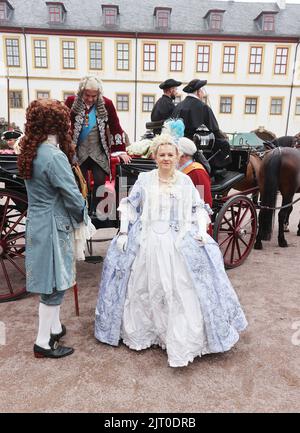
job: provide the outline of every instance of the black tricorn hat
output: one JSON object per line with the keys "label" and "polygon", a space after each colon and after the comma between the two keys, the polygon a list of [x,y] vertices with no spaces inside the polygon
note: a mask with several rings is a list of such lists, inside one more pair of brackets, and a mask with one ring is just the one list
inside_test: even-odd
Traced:
{"label": "black tricorn hat", "polygon": [[160,90],[161,89],[165,89],[175,87],[181,86],[182,82],[177,81],[173,79],[168,79],[159,85]]}
{"label": "black tricorn hat", "polygon": [[15,139],[19,138],[22,134],[22,132],[18,130],[14,130],[12,129],[10,130],[4,131],[1,137],[2,140],[6,140]]}
{"label": "black tricorn hat", "polygon": [[183,89],[183,91],[187,93],[192,93],[199,89],[207,84],[207,80],[192,79]]}

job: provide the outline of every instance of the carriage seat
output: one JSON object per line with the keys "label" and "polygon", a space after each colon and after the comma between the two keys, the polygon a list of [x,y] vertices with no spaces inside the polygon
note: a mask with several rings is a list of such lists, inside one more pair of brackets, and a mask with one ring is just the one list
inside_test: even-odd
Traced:
{"label": "carriage seat", "polygon": [[224,176],[222,178],[218,178],[212,177],[211,180],[211,192],[214,193],[221,193],[232,188],[234,188],[234,185],[243,179],[244,179],[245,175],[244,173],[229,171],[228,172],[225,168]]}

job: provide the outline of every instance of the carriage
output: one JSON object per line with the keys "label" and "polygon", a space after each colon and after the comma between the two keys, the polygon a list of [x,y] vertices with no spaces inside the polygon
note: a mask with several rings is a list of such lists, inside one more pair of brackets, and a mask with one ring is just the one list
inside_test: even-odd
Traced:
{"label": "carriage", "polygon": [[[213,237],[218,243],[222,251],[226,268],[233,268],[242,264],[250,253],[254,244],[257,230],[257,216],[256,207],[252,200],[251,196],[255,188],[242,192],[235,192],[229,195],[229,191],[244,178],[249,160],[250,151],[249,147],[239,146],[231,146],[232,161],[221,178],[216,177],[212,179],[213,213],[212,217]],[[27,199],[24,181],[18,176],[17,167],[17,155],[0,155],[0,302],[17,299],[26,293],[25,284],[25,230],[27,207]],[[115,157],[112,162],[113,181],[107,181],[107,195],[113,197],[113,209],[103,218],[96,217],[91,220],[97,229],[113,227],[118,228],[119,223],[116,210],[118,204],[121,198],[125,196],[136,180],[139,172],[155,169],[155,162],[151,159],[133,158],[130,164],[121,164],[119,159]]]}

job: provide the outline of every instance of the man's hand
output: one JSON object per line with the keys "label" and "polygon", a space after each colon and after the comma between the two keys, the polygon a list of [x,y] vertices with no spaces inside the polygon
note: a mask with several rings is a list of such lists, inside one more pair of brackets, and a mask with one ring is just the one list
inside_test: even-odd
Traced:
{"label": "man's hand", "polygon": [[119,158],[123,160],[122,161],[126,164],[130,163],[132,159],[128,154],[124,153],[123,153],[119,155]]}

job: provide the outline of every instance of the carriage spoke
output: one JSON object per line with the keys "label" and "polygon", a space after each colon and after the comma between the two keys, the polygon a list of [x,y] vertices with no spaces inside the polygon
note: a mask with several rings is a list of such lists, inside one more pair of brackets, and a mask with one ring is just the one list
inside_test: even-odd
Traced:
{"label": "carriage spoke", "polygon": [[242,208],[243,207],[239,206],[237,214],[235,219],[236,223],[236,226],[239,225],[240,220],[240,216]]}
{"label": "carriage spoke", "polygon": [[242,256],[239,243],[239,239],[236,239],[236,247],[238,254],[240,260]]}
{"label": "carriage spoke", "polygon": [[232,205],[230,208],[232,224],[234,229],[236,228],[236,222],[235,218],[234,209]]}
{"label": "carriage spoke", "polygon": [[28,211],[24,211],[17,220],[13,223],[12,227],[10,227],[8,232],[6,232],[4,237],[3,238],[3,239],[7,239],[6,238],[19,223],[23,217],[24,218],[26,216],[26,212]]}
{"label": "carriage spoke", "polygon": [[240,220],[238,222],[237,220],[237,225],[240,225],[244,219],[249,210],[248,207],[243,214]]}
{"label": "carriage spoke", "polygon": [[225,257],[227,254],[229,248],[231,244],[234,239],[234,237],[232,236],[228,243],[228,244],[224,252],[223,256]]}
{"label": "carriage spoke", "polygon": [[13,294],[13,289],[11,285],[10,281],[5,264],[3,259],[1,258],[0,257],[1,263],[1,264],[5,278],[7,285],[8,288],[11,294]]}
{"label": "carriage spoke", "polygon": [[24,238],[25,236],[25,232],[15,232],[18,234],[14,235],[11,239],[6,240],[6,243],[9,244],[17,240],[17,239]]}
{"label": "carriage spoke", "polygon": [[219,242],[219,247],[220,247],[226,242],[230,240],[233,236],[233,234],[231,234],[226,238],[220,243]]}
{"label": "carriage spoke", "polygon": [[227,219],[225,215],[224,215],[223,219],[225,220],[225,223],[221,224],[224,225],[226,222],[231,230],[232,229],[233,232],[234,230],[234,228],[228,219]]}
{"label": "carriage spoke", "polygon": [[248,245],[244,240],[244,239],[240,237],[239,240],[244,244],[247,249]]}
{"label": "carriage spoke", "polygon": [[11,197],[7,197],[6,202],[2,211],[3,211],[3,215],[0,227],[0,234],[2,233],[4,226],[4,224],[6,217],[8,205],[10,198]]}
{"label": "carriage spoke", "polygon": [[233,239],[231,251],[231,263],[233,263],[234,259],[235,246],[236,240],[234,236]]}
{"label": "carriage spoke", "polygon": [[[16,251],[12,251],[12,250],[8,253],[12,256],[16,256],[24,259],[25,257],[25,256],[22,252]],[[24,247],[25,249],[25,244]]]}
{"label": "carriage spoke", "polygon": [[8,255],[6,257],[13,266],[15,266],[16,270],[17,268],[19,272],[24,276],[26,276],[25,272],[11,259]]}

